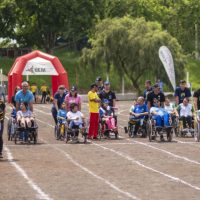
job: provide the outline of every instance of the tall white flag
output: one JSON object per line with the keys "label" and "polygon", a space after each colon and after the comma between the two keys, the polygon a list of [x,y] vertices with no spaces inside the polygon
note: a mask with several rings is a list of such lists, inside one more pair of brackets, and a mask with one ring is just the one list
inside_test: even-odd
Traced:
{"label": "tall white flag", "polygon": [[174,90],[176,89],[176,85],[175,74],[174,65],[173,58],[169,49],[165,46],[161,46],[159,49],[159,57],[163,64],[169,79],[172,85]]}

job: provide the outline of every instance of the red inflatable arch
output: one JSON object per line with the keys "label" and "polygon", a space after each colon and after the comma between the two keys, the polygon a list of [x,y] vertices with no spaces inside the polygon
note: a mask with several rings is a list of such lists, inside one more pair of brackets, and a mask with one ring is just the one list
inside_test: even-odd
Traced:
{"label": "red inflatable arch", "polygon": [[67,72],[65,70],[58,58],[54,56],[44,53],[40,51],[37,50],[23,56],[17,58],[14,63],[8,75],[8,102],[10,102],[13,95],[14,95],[14,91],[16,86],[21,86],[22,80],[22,76],[25,75],[51,75],[52,77],[52,90],[53,94],[56,92],[59,85],[65,85],[67,89],[69,89],[68,78]]}

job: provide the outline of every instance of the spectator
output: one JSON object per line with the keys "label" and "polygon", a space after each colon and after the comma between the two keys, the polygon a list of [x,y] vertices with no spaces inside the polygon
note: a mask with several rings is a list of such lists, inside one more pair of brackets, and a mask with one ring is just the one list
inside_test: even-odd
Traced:
{"label": "spectator", "polygon": [[159,85],[161,93],[162,91],[163,93],[163,89],[164,85],[163,82],[159,79],[157,79],[156,83]]}
{"label": "spectator", "polygon": [[145,100],[146,105],[147,103],[147,97],[150,92],[152,92],[153,89],[151,85],[151,81],[150,80],[146,80],[145,83],[145,88],[143,96]]}
{"label": "spectator", "polygon": [[32,83],[32,86],[31,84],[30,89],[34,96],[35,103],[36,103],[37,97],[38,96],[36,96],[38,91],[37,84],[36,83]]}
{"label": "spectator", "polygon": [[180,82],[180,86],[176,88],[174,96],[175,96],[176,100],[176,105],[178,105],[182,103],[183,103],[183,99],[186,98],[190,99],[189,98],[191,97],[191,93],[190,89],[186,87],[186,82],[185,80],[181,80]]}
{"label": "spectator", "polygon": [[20,87],[18,86],[16,86],[14,93],[14,94],[11,99],[11,104],[13,108],[13,106],[16,107],[16,103],[15,98],[16,93],[20,90]]}
{"label": "spectator", "polygon": [[70,107],[72,103],[76,103],[78,106],[78,110],[81,111],[81,98],[79,94],[78,96],[77,89],[75,86],[72,86],[68,95],[65,96],[65,99],[67,111],[70,111]]}
{"label": "spectator", "polygon": [[96,83],[98,87],[97,95],[98,93],[98,95],[103,91],[104,87],[102,78],[100,76],[96,78]]}
{"label": "spectator", "polygon": [[44,103],[45,105],[46,101],[46,97],[48,93],[48,85],[47,87],[46,83],[43,83],[40,89],[42,94],[41,103]]}

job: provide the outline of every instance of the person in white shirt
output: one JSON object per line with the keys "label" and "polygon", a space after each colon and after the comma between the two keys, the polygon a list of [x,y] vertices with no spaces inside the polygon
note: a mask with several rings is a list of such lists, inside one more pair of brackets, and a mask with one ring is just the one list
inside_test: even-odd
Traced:
{"label": "person in white shirt", "polygon": [[71,109],[72,110],[67,113],[67,120],[69,120],[70,121],[69,126],[70,129],[73,129],[74,126],[78,126],[80,128],[78,129],[83,129],[84,120],[84,116],[83,113],[78,110],[79,106],[78,108],[78,104],[74,103],[73,104],[72,103],[70,107]]}
{"label": "person in white shirt", "polygon": [[20,109],[22,109],[18,111],[17,114],[17,122],[21,125],[19,126],[26,128],[24,127],[28,127],[30,128],[34,122],[33,113],[29,110],[27,109],[28,105],[28,104],[24,102],[20,104]]}
{"label": "person in white shirt", "polygon": [[180,118],[183,122],[183,127],[184,129],[187,128],[187,123],[188,125],[190,130],[192,127],[192,118],[194,115],[194,110],[192,104],[190,104],[188,98],[184,98],[183,103],[179,104],[178,108],[177,109],[179,112]]}

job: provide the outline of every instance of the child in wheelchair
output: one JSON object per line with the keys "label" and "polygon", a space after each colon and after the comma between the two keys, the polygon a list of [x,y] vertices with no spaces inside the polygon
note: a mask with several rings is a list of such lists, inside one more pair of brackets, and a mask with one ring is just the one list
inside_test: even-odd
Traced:
{"label": "child in wheelchair", "polygon": [[194,116],[194,110],[192,104],[189,103],[189,99],[188,98],[184,98],[183,103],[179,104],[178,108],[177,109],[179,113],[179,120],[182,121],[183,125],[183,130],[180,131],[187,133],[188,132],[190,132],[193,136],[194,130],[194,122],[193,124]]}
{"label": "child in wheelchair", "polygon": [[57,114],[58,124],[64,124],[66,129],[67,127],[68,129],[67,116],[66,106],[65,102],[63,102],[60,109],[59,109]]}
{"label": "child in wheelchair", "polygon": [[104,135],[108,137],[109,137],[109,134],[105,135],[107,131],[111,131],[115,133],[116,134],[118,133],[118,129],[116,125],[116,117],[114,115],[114,109],[109,106],[109,100],[105,99],[102,102],[102,104],[99,110],[100,120],[100,124],[101,122],[102,128],[105,124],[104,132],[105,130]]}
{"label": "child in wheelchair", "polygon": [[[125,128],[125,132],[130,134],[128,135],[132,137],[133,137],[137,135],[140,127],[141,127],[142,133],[142,137],[146,137],[146,130],[145,123],[144,123],[147,118],[148,114],[148,109],[146,103],[145,105],[145,101],[144,97],[140,97],[136,100],[138,101],[133,103],[135,104],[130,108],[130,115],[128,125],[128,129],[126,126]],[[133,131],[133,127],[134,125],[134,129]]]}
{"label": "child in wheelchair", "polygon": [[33,113],[29,110],[28,109],[28,104],[24,102],[20,104],[20,109],[17,113],[17,122],[19,126],[19,127],[24,128],[29,128],[34,127],[34,118]]}
{"label": "child in wheelchair", "polygon": [[157,132],[161,135],[160,136],[161,141],[164,140],[163,133],[166,132],[168,136],[169,135],[172,129],[171,123],[172,123],[171,119],[170,114],[166,109],[161,107],[161,103],[158,99],[154,99],[154,103],[150,110],[150,114],[152,118],[153,122],[153,126],[155,126],[156,132]]}
{"label": "child in wheelchair", "polygon": [[67,120],[69,121],[69,125],[70,133],[75,133],[74,138],[75,139],[78,141],[78,137],[79,131],[80,129],[82,134],[83,134],[85,130],[86,126],[85,128],[85,118],[82,112],[78,110],[80,109],[79,108],[78,104],[74,103],[73,102],[70,106],[70,110],[67,114]]}

